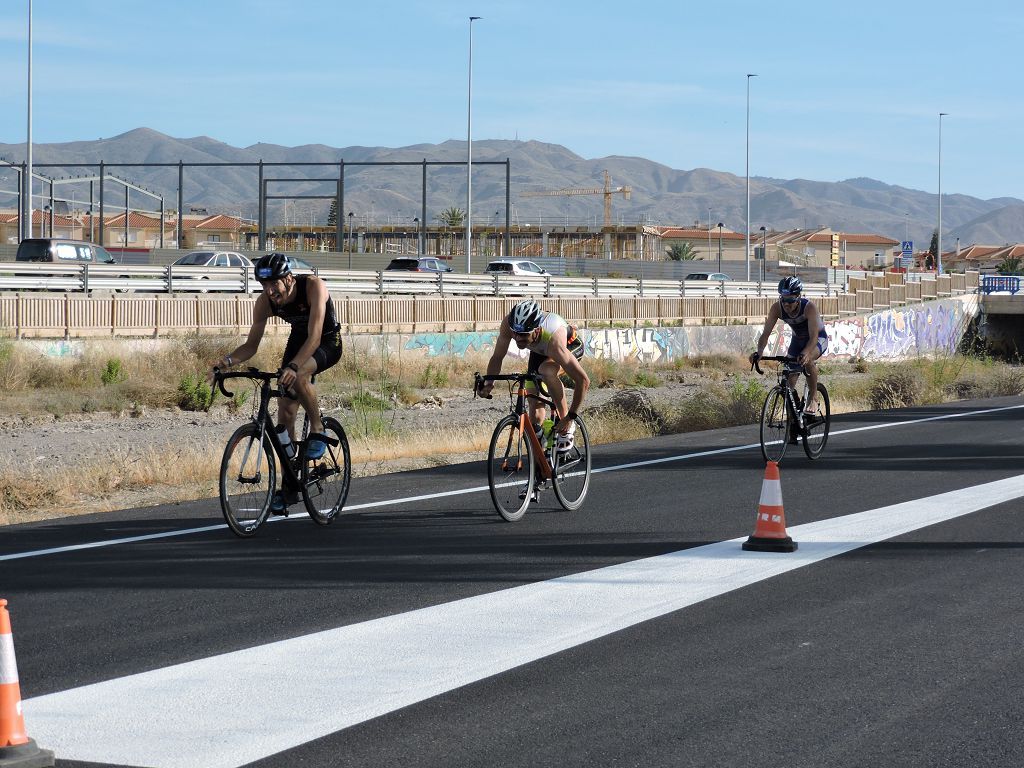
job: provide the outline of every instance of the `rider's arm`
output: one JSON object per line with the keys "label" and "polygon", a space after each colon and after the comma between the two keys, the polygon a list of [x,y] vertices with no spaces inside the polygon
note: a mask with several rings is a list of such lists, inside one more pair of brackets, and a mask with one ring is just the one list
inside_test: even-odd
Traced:
{"label": "rider's arm", "polygon": [[329,294],[326,284],[318,276],[310,275],[306,282],[306,298],[310,306],[306,340],[296,353],[292,360],[285,364],[294,364],[296,368],[300,368],[306,361],[310,359],[321,343],[324,322],[326,315],[326,306]]}
{"label": "rider's arm", "polygon": [[549,343],[548,356],[561,366],[574,382],[573,398],[568,410],[572,413],[578,413],[581,408],[590,385],[589,377],[576,357],[568,350],[566,342],[566,331],[563,327],[556,332]]}
{"label": "rider's arm", "polygon": [[512,333],[508,324],[507,317],[501,323],[498,335],[496,339],[491,358],[488,360],[487,371],[487,375],[496,375],[500,373],[505,355],[506,356],[512,337]]}
{"label": "rider's arm", "polygon": [[772,304],[768,314],[761,334],[758,340],[756,354],[757,358],[761,356],[777,323],[780,318],[778,302]]}
{"label": "rider's arm", "polygon": [[219,368],[227,368],[247,360],[255,355],[265,332],[266,325],[271,313],[269,300],[265,294],[260,294],[255,303],[253,313],[253,321],[245,342],[214,365]]}

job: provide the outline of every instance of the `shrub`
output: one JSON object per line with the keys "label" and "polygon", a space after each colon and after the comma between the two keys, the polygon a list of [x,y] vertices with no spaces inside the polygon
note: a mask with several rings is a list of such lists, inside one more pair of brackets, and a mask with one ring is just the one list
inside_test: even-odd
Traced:
{"label": "shrub", "polygon": [[921,374],[910,366],[903,365],[893,367],[876,376],[869,387],[868,400],[871,408],[877,410],[907,407],[913,406],[921,402],[924,386]]}
{"label": "shrub", "polygon": [[214,393],[203,376],[196,374],[189,374],[181,379],[178,390],[180,394],[179,407],[187,411],[208,411],[213,403]]}
{"label": "shrub", "polygon": [[108,386],[125,380],[126,374],[121,360],[117,358],[111,358],[106,361],[106,365],[101,375],[101,381],[104,386]]}

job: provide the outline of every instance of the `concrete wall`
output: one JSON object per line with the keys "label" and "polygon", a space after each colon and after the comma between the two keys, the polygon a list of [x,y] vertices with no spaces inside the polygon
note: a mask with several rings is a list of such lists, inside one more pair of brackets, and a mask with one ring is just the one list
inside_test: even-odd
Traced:
{"label": "concrete wall", "polygon": [[[846,359],[853,357],[890,360],[954,353],[978,310],[977,296],[969,295],[901,309],[888,310],[826,323],[831,345],[825,358]],[[678,358],[717,354],[747,354],[754,349],[762,325],[731,325],[727,326],[697,326],[584,329],[580,330],[588,356],[645,362],[668,362]],[[437,332],[350,335],[344,340],[347,354],[381,354],[431,357],[491,352],[497,336],[497,331]],[[87,344],[122,345],[127,349],[151,348],[155,345],[174,343],[161,339],[107,339],[101,340],[21,341],[50,356],[65,357],[80,354]],[[782,355],[788,346],[790,333],[787,325],[783,331],[775,329],[765,353]],[[512,345],[511,357],[527,357]]]}

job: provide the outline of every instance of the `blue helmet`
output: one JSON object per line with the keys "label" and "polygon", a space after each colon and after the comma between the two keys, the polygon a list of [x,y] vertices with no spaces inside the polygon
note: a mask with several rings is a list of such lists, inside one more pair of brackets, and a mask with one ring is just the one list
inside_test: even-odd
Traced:
{"label": "blue helmet", "polygon": [[778,293],[783,296],[800,295],[803,289],[803,283],[801,279],[795,276],[791,276],[781,279],[778,285]]}
{"label": "blue helmet", "polygon": [[254,266],[256,279],[261,282],[265,281],[281,279],[291,273],[289,258],[285,254],[275,252],[264,255],[257,260]]}

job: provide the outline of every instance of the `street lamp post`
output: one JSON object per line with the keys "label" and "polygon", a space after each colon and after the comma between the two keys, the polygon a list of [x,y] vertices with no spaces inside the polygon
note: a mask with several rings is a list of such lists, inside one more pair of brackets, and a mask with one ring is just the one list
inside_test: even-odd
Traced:
{"label": "street lamp post", "polygon": [[938,144],[938,212],[937,235],[937,244],[935,257],[936,273],[940,277],[942,274],[942,266],[941,262],[942,246],[942,199],[941,182],[942,160],[942,117],[947,116],[949,113],[939,112],[939,119]]}
{"label": "street lamp post", "polygon": [[718,272],[721,273],[722,271],[722,233],[723,223],[719,222],[717,226],[719,230],[718,243]]}
{"label": "street lamp post", "polygon": [[483,18],[478,16],[469,16],[469,51],[468,84],[467,129],[467,199],[466,222],[466,249],[467,273],[471,273],[472,229],[472,102],[472,87],[473,21]]}
{"label": "street lamp post", "polygon": [[711,249],[711,233],[712,225],[711,223],[712,219],[711,214],[712,210],[711,207],[708,207],[708,254],[710,257]]}
{"label": "street lamp post", "polygon": [[750,79],[758,74],[747,74],[746,103],[746,207],[745,242],[746,280],[750,282],[750,181],[749,162],[750,154],[749,147],[750,143],[749,138],[750,114]]}
{"label": "street lamp post", "polygon": [[417,238],[417,256],[422,255],[423,249],[422,244],[422,240],[420,228],[420,221],[419,217],[414,217],[413,221],[416,228]]}
{"label": "street lamp post", "polygon": [[22,237],[32,238],[32,226],[33,211],[32,202],[33,172],[32,139],[32,45],[33,41],[32,32],[32,0],[28,1],[27,90],[27,154],[26,158],[27,166],[23,181],[25,193],[24,216],[22,230]]}
{"label": "street lamp post", "polygon": [[761,259],[759,283],[763,283],[765,275],[766,249],[766,227],[761,225],[760,230],[762,234],[762,244]]}
{"label": "street lamp post", "polygon": [[349,224],[348,250],[349,257],[348,262],[349,262],[348,266],[349,270],[352,270],[352,248],[353,226],[354,213],[350,211],[347,215]]}

